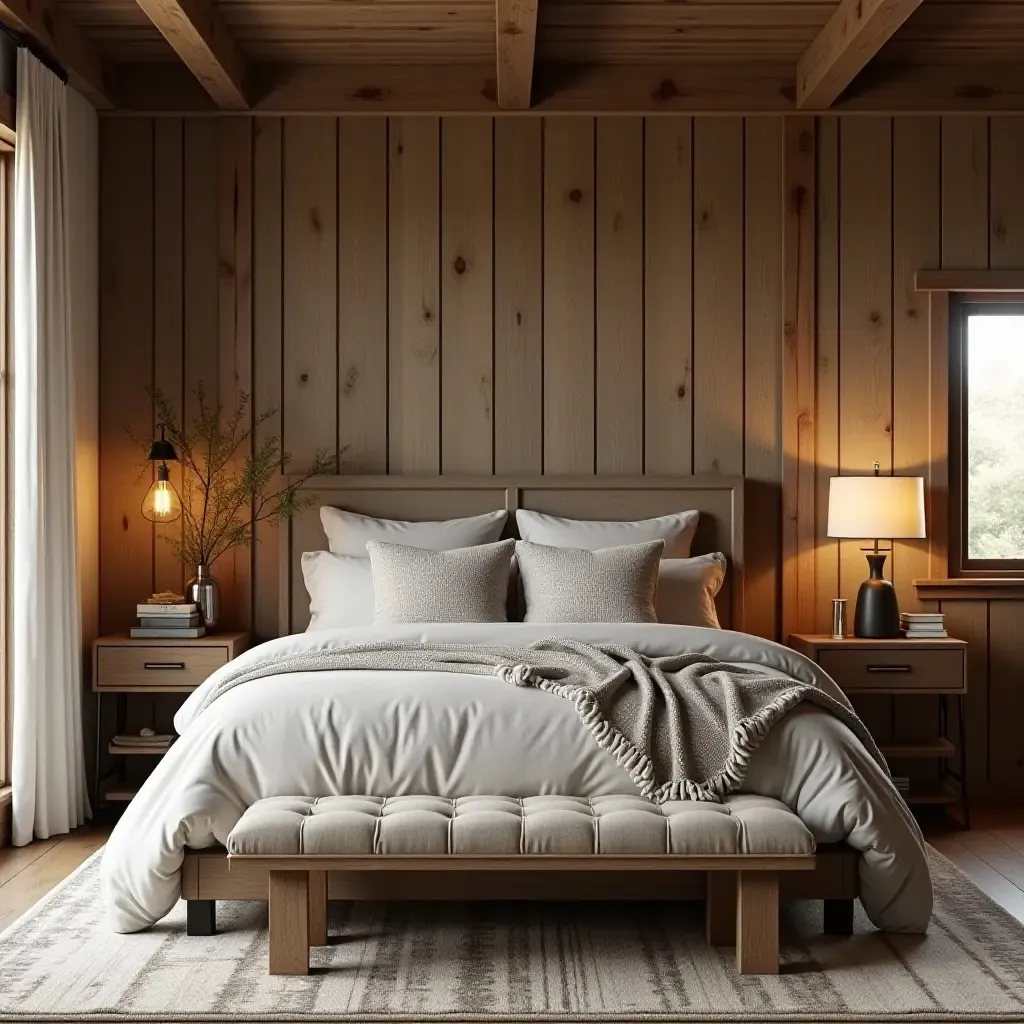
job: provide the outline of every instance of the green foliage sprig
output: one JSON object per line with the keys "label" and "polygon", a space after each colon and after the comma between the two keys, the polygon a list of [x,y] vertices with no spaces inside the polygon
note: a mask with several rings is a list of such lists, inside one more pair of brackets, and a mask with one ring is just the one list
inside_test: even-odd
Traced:
{"label": "green foliage sprig", "polygon": [[[282,485],[281,480],[292,460],[275,434],[256,445],[251,443],[255,430],[277,412],[272,408],[256,416],[250,414],[250,394],[240,391],[235,409],[227,418],[223,402],[210,403],[201,381],[194,388],[196,411],[189,424],[180,419],[170,399],[157,388],[151,392],[157,415],[177,453],[181,469],[182,528],[180,535],[164,534],[177,559],[187,566],[212,565],[222,554],[235,547],[250,547],[254,542],[254,525],[262,521],[276,524],[315,504],[315,498],[299,494],[302,484],[316,475],[337,472],[340,458],[349,448],[345,446],[332,455],[326,448],[318,450],[303,474]],[[147,452],[151,443],[129,432],[136,442]]]}

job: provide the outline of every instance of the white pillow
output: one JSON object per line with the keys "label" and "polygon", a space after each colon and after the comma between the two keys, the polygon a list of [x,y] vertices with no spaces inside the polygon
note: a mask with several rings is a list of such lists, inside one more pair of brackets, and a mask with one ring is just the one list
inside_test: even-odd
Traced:
{"label": "white pillow", "polygon": [[645,520],[624,522],[577,520],[553,516],[529,510],[518,510],[516,516],[520,536],[524,541],[556,547],[570,547],[593,551],[602,549],[658,540],[665,541],[664,558],[689,558],[692,541],[698,525],[699,511],[688,511]]}
{"label": "white pillow", "polygon": [[410,522],[376,518],[349,512],[329,506],[322,506],[320,510],[322,523],[331,553],[367,558],[366,543],[374,540],[433,550],[449,550],[499,541],[507,519],[507,511],[501,510],[477,516],[434,522]]}
{"label": "white pillow", "polygon": [[722,553],[716,552],[685,559],[663,559],[660,565],[655,606],[658,622],[665,623],[720,628],[714,599],[724,583],[727,561]]}
{"label": "white pillow", "polygon": [[374,597],[370,558],[336,555],[327,551],[303,552],[301,559],[301,567],[306,588],[310,598],[311,619],[306,632],[360,625],[372,625],[374,616]]}

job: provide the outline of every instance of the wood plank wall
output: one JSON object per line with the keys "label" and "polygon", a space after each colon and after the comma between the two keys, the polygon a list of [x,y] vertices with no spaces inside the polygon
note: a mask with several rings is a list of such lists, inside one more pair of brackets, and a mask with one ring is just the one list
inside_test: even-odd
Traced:
{"label": "wood plank wall", "polygon": [[[945,474],[946,437],[930,435],[931,404],[947,402],[947,395],[932,395],[929,384],[929,298],[912,290],[913,273],[920,268],[979,269],[1024,267],[1024,119],[1017,117],[820,118],[817,125],[817,288],[816,547],[814,617],[802,625],[824,632],[829,627],[831,597],[845,596],[851,609],[867,567],[857,541],[830,541],[825,537],[828,479],[832,475],[869,472],[877,459],[883,472],[923,476],[936,483],[935,501],[941,505]],[[965,601],[942,602],[950,634],[970,641],[967,728],[971,780],[979,792],[1024,792],[1024,728],[1021,724],[1024,659],[1014,638],[1024,632],[1024,601]],[[928,522],[939,529],[925,542],[898,542],[887,566],[905,610],[924,609],[911,581],[935,575],[929,547],[944,546],[939,517],[933,512]],[[920,702],[876,700],[861,707],[880,739],[934,731],[935,721],[922,721]]]}
{"label": "wood plank wall", "polygon": [[[748,568],[754,589],[751,630],[777,636],[779,608],[780,429],[782,120],[777,118],[293,118],[278,119],[104,119],[102,126],[102,628],[125,628],[137,597],[182,582],[180,570],[138,511],[150,477],[123,428],[147,435],[155,419],[147,388],[157,385],[181,405],[197,381],[227,401],[238,387],[254,393],[256,408],[279,410],[260,433],[279,432],[298,469],[321,447],[348,445],[342,471],[408,473],[745,473],[762,486],[753,547],[766,555]],[[265,529],[255,550],[215,566],[232,621],[269,637],[276,625],[277,549],[275,530]]]}
{"label": "wood plank wall", "polygon": [[[928,377],[928,302],[912,291],[912,274],[921,267],[1024,267],[1024,122],[1017,117],[793,118],[789,137],[780,118],[397,118],[103,119],[101,126],[101,628],[124,629],[136,599],[156,587],[181,585],[181,574],[138,511],[148,480],[123,429],[152,430],[153,410],[145,389],[155,383],[181,402],[198,379],[226,399],[238,388],[253,391],[256,407],[279,409],[260,433],[280,432],[299,466],[320,446],[348,445],[343,472],[744,473],[756,483],[751,547],[768,552],[761,564],[748,565],[750,629],[768,636],[780,634],[783,318],[810,325],[815,349],[812,490],[791,530],[812,540],[812,588],[801,591],[792,629],[826,629],[833,595],[853,599],[867,569],[856,544],[825,539],[828,477],[881,469],[944,480],[944,445],[932,436]],[[1024,662],[1012,640],[1024,627],[1024,601],[945,602],[951,631],[971,642],[970,760],[978,789],[1024,791],[1024,750],[1019,723]],[[277,534],[265,528],[255,550],[216,565],[232,620],[268,637],[276,628]],[[928,575],[931,541],[899,544],[889,564],[904,608],[918,605],[912,579]],[[792,143],[802,154],[798,180],[810,184],[815,225],[785,192],[782,151]],[[784,277],[787,216],[794,240],[813,238],[816,258],[798,287]],[[865,710],[882,738],[921,719],[911,704],[888,702]]]}

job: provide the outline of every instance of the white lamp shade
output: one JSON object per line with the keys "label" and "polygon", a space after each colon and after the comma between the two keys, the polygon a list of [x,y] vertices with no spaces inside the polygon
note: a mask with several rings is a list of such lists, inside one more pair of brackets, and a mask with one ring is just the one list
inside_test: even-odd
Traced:
{"label": "white lamp shade", "polygon": [[863,476],[831,477],[830,484],[827,535],[833,538],[875,539],[880,538],[925,538],[924,480],[920,477]]}

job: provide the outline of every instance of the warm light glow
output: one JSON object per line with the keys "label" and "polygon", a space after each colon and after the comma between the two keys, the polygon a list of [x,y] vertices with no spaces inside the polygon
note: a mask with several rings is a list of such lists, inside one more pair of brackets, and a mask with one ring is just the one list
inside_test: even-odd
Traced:
{"label": "warm light glow", "polygon": [[923,481],[920,477],[860,476],[833,477],[830,481],[827,536],[835,538],[877,539],[903,538],[922,538],[926,536]]}
{"label": "warm light glow", "polygon": [[181,514],[181,504],[178,496],[169,480],[169,472],[166,464],[157,468],[157,478],[147,493],[142,508],[143,517],[152,522],[171,522],[179,518]]}

